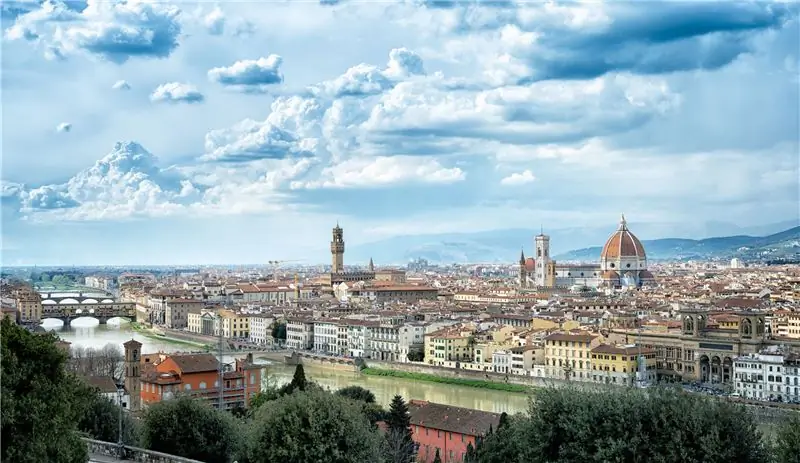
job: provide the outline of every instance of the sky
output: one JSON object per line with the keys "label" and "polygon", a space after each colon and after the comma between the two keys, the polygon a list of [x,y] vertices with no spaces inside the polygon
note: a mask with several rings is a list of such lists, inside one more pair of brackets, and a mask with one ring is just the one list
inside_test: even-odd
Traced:
{"label": "sky", "polygon": [[350,245],[400,236],[516,228],[615,226],[623,211],[630,222],[684,223],[718,221],[745,226],[798,220],[799,30],[796,2],[538,2],[437,0],[358,2],[344,0],[176,3],[137,1],[4,2],[2,6],[2,264],[36,265],[254,263],[270,260],[327,261],[331,228],[339,222]]}

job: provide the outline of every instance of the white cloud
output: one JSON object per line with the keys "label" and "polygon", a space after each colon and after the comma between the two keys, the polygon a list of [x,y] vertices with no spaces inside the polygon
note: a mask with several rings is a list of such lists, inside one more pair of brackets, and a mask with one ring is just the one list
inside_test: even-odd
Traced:
{"label": "white cloud", "polygon": [[205,97],[195,86],[187,83],[172,82],[159,85],[150,96],[150,100],[154,102],[187,103],[200,103],[204,101]]}
{"label": "white cloud", "polygon": [[64,123],[60,123],[56,128],[56,132],[63,133],[70,132],[72,128],[72,124],[67,122],[62,122]]}
{"label": "white cloud", "polygon": [[354,158],[323,169],[319,180],[304,182],[293,182],[291,187],[295,189],[304,188],[314,189],[319,188],[359,188],[382,187],[409,183],[448,184],[465,180],[465,173],[458,167],[449,168],[443,167],[436,159],[425,159],[414,157],[392,156],[394,157],[362,158]]}
{"label": "white cloud", "polygon": [[130,90],[131,88],[130,84],[127,81],[123,80],[118,80],[113,84],[112,89],[121,91]]}
{"label": "white cloud", "polygon": [[517,186],[526,184],[534,182],[536,179],[532,172],[529,170],[525,170],[518,173],[513,173],[508,176],[503,178],[500,183],[507,186]]}
{"label": "white cloud", "polygon": [[212,82],[216,82],[227,87],[247,92],[263,92],[267,90],[270,85],[274,85],[283,82],[283,76],[280,70],[282,59],[280,56],[272,54],[267,57],[262,57],[255,60],[241,60],[228,67],[217,67],[208,71],[208,77]]}
{"label": "white cloud", "polygon": [[206,28],[210,34],[215,35],[220,35],[224,33],[226,22],[226,18],[224,14],[221,9],[217,6],[203,18],[203,23]]}
{"label": "white cloud", "polygon": [[46,54],[52,57],[63,58],[80,51],[121,65],[132,57],[167,58],[177,47],[181,29],[179,21],[180,9],[174,5],[137,0],[126,2],[109,2],[97,0],[89,0],[85,9],[80,14],[56,0],[44,2],[43,8],[18,17],[6,34],[9,39],[39,40],[44,46]]}

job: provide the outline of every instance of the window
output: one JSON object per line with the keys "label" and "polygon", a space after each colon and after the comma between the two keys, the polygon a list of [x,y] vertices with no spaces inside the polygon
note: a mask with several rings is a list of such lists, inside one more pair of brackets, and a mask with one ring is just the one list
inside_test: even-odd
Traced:
{"label": "window", "polygon": [[207,386],[205,382],[200,382],[199,387],[201,389],[206,389],[206,385]]}
{"label": "window", "polygon": [[184,385],[184,389],[187,391],[191,391],[192,387],[191,388],[191,384],[188,383]]}

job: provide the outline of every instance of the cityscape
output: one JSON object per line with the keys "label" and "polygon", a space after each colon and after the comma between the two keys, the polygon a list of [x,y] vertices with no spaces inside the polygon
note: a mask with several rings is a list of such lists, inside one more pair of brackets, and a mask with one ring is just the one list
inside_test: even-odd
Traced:
{"label": "cityscape", "polygon": [[3,106],[3,140],[0,317],[2,324],[2,462],[294,463],[699,462],[787,463],[800,461],[800,44],[800,8],[793,2],[596,2],[315,2],[191,4],[137,0],[103,2],[48,1],[4,3]]}

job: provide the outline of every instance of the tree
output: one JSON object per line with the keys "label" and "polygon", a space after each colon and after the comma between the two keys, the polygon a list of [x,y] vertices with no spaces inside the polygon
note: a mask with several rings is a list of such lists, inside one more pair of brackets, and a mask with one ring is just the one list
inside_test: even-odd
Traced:
{"label": "tree", "polygon": [[69,370],[84,376],[108,376],[112,378],[116,381],[121,381],[124,370],[124,355],[121,348],[113,344],[108,344],[99,349],[89,347],[73,346],[70,351],[70,358],[68,364]]}
{"label": "tree", "polygon": [[782,463],[796,461],[800,456],[800,418],[796,414],[781,425],[777,430],[774,451],[776,461]]}
{"label": "tree", "polygon": [[186,396],[152,405],[145,413],[142,425],[142,442],[145,447],[153,450],[202,461],[226,462],[232,461],[239,449],[239,430],[236,421],[230,414],[215,409],[206,403]]}
{"label": "tree", "polygon": [[677,461],[713,463],[739,462],[744,463],[758,463],[770,461],[768,453],[753,417],[743,406],[700,395],[686,393],[678,389],[665,387],[643,389],[623,388],[612,390],[580,391],[570,388],[547,388],[537,390],[527,415],[510,419],[493,434],[486,437],[479,450],[480,463],[509,462],[532,462],[614,461],[621,463],[643,461],[663,463]]}
{"label": "tree", "polygon": [[273,324],[271,335],[275,341],[285,342],[287,337],[286,328],[286,323],[281,322],[277,322]]}
{"label": "tree", "polygon": [[438,447],[437,446],[433,462],[434,463],[442,463],[442,460],[440,455],[440,451]]}
{"label": "tree", "polygon": [[409,351],[407,355],[407,359],[412,362],[422,362],[424,359],[424,351],[414,350],[413,351]]}
{"label": "tree", "polygon": [[392,461],[399,463],[407,463],[413,461],[416,453],[416,446],[413,441],[408,407],[402,396],[396,394],[392,399],[386,421],[387,429],[387,437],[398,441],[390,443],[390,447],[404,449],[404,453],[393,456]]}
{"label": "tree", "polygon": [[471,443],[468,443],[466,451],[464,455],[464,463],[479,463],[477,452],[475,447]]}
{"label": "tree", "polygon": [[98,394],[96,390],[90,390],[87,399],[88,404],[78,423],[78,429],[88,434],[95,439],[108,442],[118,442],[119,437],[119,426],[120,414],[122,417],[122,440],[125,444],[134,445],[138,444],[137,424],[127,412],[123,411],[119,405]]}
{"label": "tree", "polygon": [[304,392],[300,391],[266,403],[256,411],[247,441],[247,457],[249,462],[266,462],[299,463],[314,462],[339,463],[358,463],[379,461],[381,440],[378,430],[371,426],[359,409],[351,400],[317,389]]}
{"label": "tree", "polygon": [[56,345],[57,337],[53,334],[34,334],[4,318],[0,325],[0,336],[2,340],[0,368],[1,385],[0,404],[2,419],[0,429],[0,461],[20,463],[50,462],[57,463],[82,463],[87,461],[87,447],[80,439],[77,424],[83,412],[82,395],[78,393],[84,386],[80,380],[66,371],[67,354]]}
{"label": "tree", "polygon": [[306,379],[302,362],[296,366],[294,374],[291,382],[284,386],[279,389],[279,394],[282,395],[290,394],[296,391],[305,391],[309,383]]}
{"label": "tree", "polygon": [[358,401],[369,403],[375,403],[376,401],[375,395],[369,390],[359,386],[353,385],[338,390],[335,394],[345,397]]}

